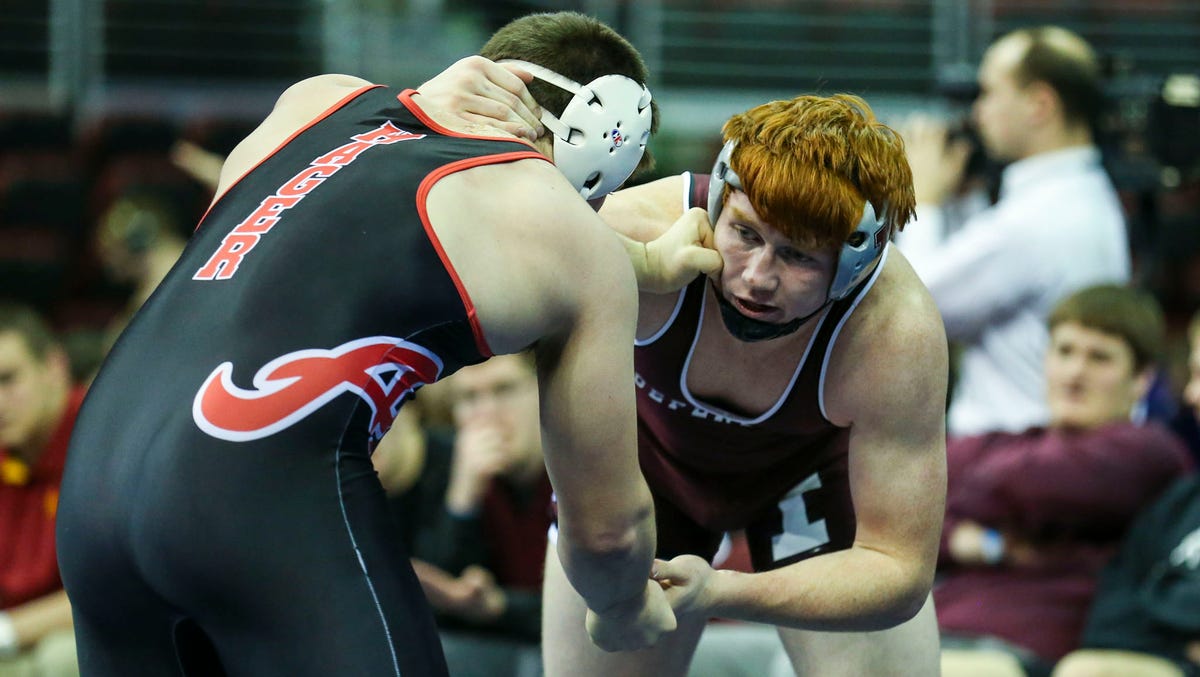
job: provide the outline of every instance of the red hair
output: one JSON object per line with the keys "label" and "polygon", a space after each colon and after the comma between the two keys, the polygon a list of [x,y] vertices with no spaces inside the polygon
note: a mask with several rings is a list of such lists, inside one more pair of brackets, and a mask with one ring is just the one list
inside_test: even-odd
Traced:
{"label": "red hair", "polygon": [[854,230],[862,216],[864,202],[869,200],[893,230],[901,229],[914,215],[915,201],[910,170],[899,134],[879,121],[864,100],[854,95],[842,94],[827,97],[807,95],[788,100],[770,102],[731,117],[723,127],[724,140],[737,142],[729,161],[758,216],[791,239],[814,247],[840,246]]}

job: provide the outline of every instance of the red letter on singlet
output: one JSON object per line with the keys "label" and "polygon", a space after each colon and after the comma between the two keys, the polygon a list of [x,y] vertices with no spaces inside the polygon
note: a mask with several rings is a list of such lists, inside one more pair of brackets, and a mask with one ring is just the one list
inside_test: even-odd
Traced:
{"label": "red letter on singlet", "polygon": [[255,245],[259,241],[259,236],[255,234],[245,234],[231,233],[223,239],[221,246],[201,269],[191,279],[200,280],[229,279],[234,275],[242,259]]}
{"label": "red letter on singlet", "polygon": [[374,144],[362,142],[353,142],[344,145],[314,160],[313,164],[325,164],[337,166],[339,167],[353,162],[361,152],[371,147]]}
{"label": "red letter on singlet", "polygon": [[278,195],[286,197],[303,197],[320,185],[324,179],[330,177],[337,171],[339,167],[334,167],[322,165],[316,165],[307,168],[295,176],[291,181],[284,185],[277,191]]}
{"label": "red letter on singlet", "polygon": [[353,136],[352,141],[324,154],[286,182],[272,195],[265,199],[224,238],[220,247],[202,268],[193,275],[193,280],[227,280],[235,274],[242,260],[258,242],[259,238],[279,222],[284,211],[293,207],[325,180],[353,161],[364,151],[376,145],[383,145],[425,137],[397,128],[391,121],[386,121],[374,130]]}
{"label": "red letter on singlet", "polygon": [[417,134],[404,130],[398,128],[388,120],[378,128],[369,132],[353,136],[352,140],[373,144],[389,144],[407,140],[423,138],[424,134]]}
{"label": "red letter on singlet", "polygon": [[258,208],[253,212],[236,227],[233,232],[238,233],[251,233],[258,234],[265,233],[280,220],[279,213],[293,206],[301,200],[303,196],[297,197],[281,197],[276,194],[263,200]]}

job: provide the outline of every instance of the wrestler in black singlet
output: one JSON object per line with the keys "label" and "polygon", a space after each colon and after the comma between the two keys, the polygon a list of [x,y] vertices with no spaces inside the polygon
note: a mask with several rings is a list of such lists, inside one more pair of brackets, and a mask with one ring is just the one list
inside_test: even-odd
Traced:
{"label": "wrestler in black singlet", "polygon": [[426,223],[424,197],[435,179],[468,166],[541,156],[519,142],[457,136],[433,124],[403,93],[367,86],[343,100],[239,180],[209,211],[181,258],[117,343],[92,387],[75,428],[58,516],[58,548],[63,579],[73,605],[80,660],[85,675],[440,675],[446,672],[433,620],[390,517],[368,454],[412,389],[489,356],[471,304]]}

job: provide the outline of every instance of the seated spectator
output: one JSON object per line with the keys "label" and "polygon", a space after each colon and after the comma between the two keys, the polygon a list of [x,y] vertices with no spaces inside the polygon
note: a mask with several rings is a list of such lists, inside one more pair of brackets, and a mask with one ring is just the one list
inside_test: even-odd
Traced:
{"label": "seated spectator", "polygon": [[1135,424],[1129,414],[1147,387],[1163,342],[1164,323],[1161,311],[1150,294],[1115,285],[1101,285],[1073,293],[1056,306],[1049,317],[1050,345],[1044,364],[1051,424],[1019,433],[996,433],[952,439],[948,445],[948,489],[946,517],[934,599],[943,636],[943,675],[1047,675],[1054,662],[1076,647],[1102,565],[1111,557],[1135,514],[1191,468],[1191,459],[1181,442],[1159,423]]}
{"label": "seated spectator", "polygon": [[[389,507],[400,528],[404,545],[409,552],[413,552],[419,528],[443,509],[452,451],[452,437],[425,426],[424,388],[421,398],[407,404],[399,410],[392,427],[379,443],[371,458],[388,500]],[[495,596],[495,586],[470,573],[457,577],[420,559],[411,559],[412,565],[427,598],[436,611],[449,617],[470,617],[474,609],[486,607],[486,598]],[[433,463],[426,462],[432,456]]]}
{"label": "seated spectator", "polygon": [[[430,430],[425,424],[424,392],[422,388],[421,397],[406,404],[398,411],[391,429],[382,438],[372,454],[372,461],[386,494],[391,512],[399,525],[405,547],[411,553],[415,548],[417,531],[442,504],[445,494],[447,468],[442,468],[436,459],[448,459],[452,451],[452,436]],[[432,463],[426,463],[430,456],[435,459]]]}
{"label": "seated spectator", "polygon": [[[1193,476],[1177,483],[1134,522],[1118,554],[1103,572],[1080,644],[1083,648],[1068,655],[1056,667],[1053,677],[1200,677],[1200,477]],[[1189,364],[1190,377],[1183,396],[1186,402],[1200,419],[1200,313],[1189,326],[1190,357]]]}
{"label": "seated spectator", "polygon": [[160,195],[148,190],[134,190],[116,198],[100,217],[95,238],[98,254],[107,275],[117,283],[133,285],[133,291],[123,312],[108,327],[110,346],[131,318],[155,289],[175,263],[185,246],[193,224],[183,222],[166,195]]}
{"label": "seated spectator", "polygon": [[404,525],[417,574],[437,617],[450,674],[460,677],[475,675],[528,677],[540,674],[541,582],[548,530],[551,522],[550,486],[541,451],[536,376],[531,354],[495,356],[484,363],[462,369],[445,382],[454,424],[453,441],[434,428],[421,426],[419,420],[399,418],[375,452],[374,460],[398,520]]}
{"label": "seated spectator", "polygon": [[[1200,354],[1185,348],[1181,363],[1177,363],[1172,354],[1171,364],[1165,364],[1157,371],[1149,392],[1135,411],[1135,420],[1139,420],[1138,416],[1159,421],[1168,426],[1187,445],[1195,463],[1200,464],[1200,429],[1195,410],[1188,403],[1187,382],[1181,389],[1178,385],[1177,371],[1180,367],[1192,373],[1200,369]],[[1186,344],[1193,347],[1200,332],[1200,312],[1196,312],[1187,325],[1185,335]],[[1191,396],[1200,398],[1200,381],[1193,381],[1196,385],[1190,386],[1198,391]]]}
{"label": "seated spectator", "polygon": [[1182,399],[1185,406],[1180,407],[1171,422],[1172,429],[1188,444],[1195,460],[1200,461],[1200,312],[1197,312],[1190,321],[1187,332],[1189,347],[1188,363],[1189,379],[1185,386]]}
{"label": "seated spectator", "polygon": [[84,392],[82,387],[73,388],[67,357],[47,324],[32,308],[0,303],[0,675],[35,675],[42,677],[78,675],[70,605],[59,576],[55,544],[55,514],[67,445]]}

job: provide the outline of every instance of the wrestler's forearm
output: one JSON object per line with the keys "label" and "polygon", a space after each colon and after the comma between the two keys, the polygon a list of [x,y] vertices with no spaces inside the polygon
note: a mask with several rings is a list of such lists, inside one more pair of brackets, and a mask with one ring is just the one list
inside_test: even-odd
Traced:
{"label": "wrestler's forearm", "polygon": [[722,570],[715,572],[714,580],[709,584],[710,610],[712,616],[804,629],[827,631],[874,631],[890,628],[911,618],[920,610],[931,588],[932,569],[899,560],[892,556],[862,547],[816,557],[776,570],[752,574]]}
{"label": "wrestler's forearm", "polygon": [[615,534],[602,545],[595,543],[585,546],[568,538],[561,519],[557,551],[568,578],[590,609],[602,613],[623,605],[637,605],[644,595],[646,582],[649,578],[656,543],[652,510],[647,509],[623,534]]}

